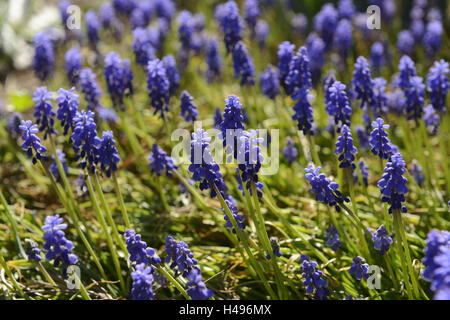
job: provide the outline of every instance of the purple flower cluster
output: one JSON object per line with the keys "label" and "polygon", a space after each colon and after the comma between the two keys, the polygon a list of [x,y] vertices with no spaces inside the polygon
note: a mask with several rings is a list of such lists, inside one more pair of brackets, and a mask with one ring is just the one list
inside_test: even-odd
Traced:
{"label": "purple flower cluster", "polygon": [[154,114],[160,113],[161,118],[164,118],[164,114],[168,111],[169,97],[169,89],[170,83],[167,76],[166,69],[164,66],[163,62],[157,59],[155,59],[148,62],[147,71],[147,88],[151,100],[151,104],[155,109]]}
{"label": "purple flower cluster", "polygon": [[238,152],[237,157],[238,163],[238,167],[241,173],[241,181],[246,183],[245,187],[249,191],[251,196],[253,191],[252,184],[254,184],[258,197],[262,196],[263,184],[258,181],[258,175],[263,159],[260,146],[264,140],[263,138],[257,138],[258,130],[251,130],[249,131],[244,131],[240,137],[240,142],[238,146]]}
{"label": "purple flower cluster", "polygon": [[352,265],[348,272],[350,275],[354,275],[357,281],[359,281],[363,278],[366,279],[369,277],[368,268],[369,270],[369,266],[366,262],[365,264],[365,259],[359,256],[358,256],[354,258],[353,259]]}
{"label": "purple flower cluster", "polygon": [[389,125],[384,123],[383,118],[378,118],[372,122],[373,131],[370,134],[370,138],[369,143],[373,154],[378,156],[383,159],[387,159],[391,156],[392,152],[391,142],[389,141],[387,132],[385,130],[389,129]]}
{"label": "purple flower cluster", "polygon": [[193,173],[193,181],[201,181],[199,186],[200,190],[210,189],[210,196],[214,197],[218,194],[213,186],[214,184],[223,195],[226,191],[226,187],[223,181],[219,166],[214,160],[209,149],[209,143],[211,139],[203,129],[198,129],[196,133],[192,133],[191,152],[191,163],[189,166],[189,171]]}
{"label": "purple flower cluster", "polygon": [[58,214],[53,216],[47,216],[45,220],[45,225],[41,228],[45,232],[43,236],[45,243],[43,247],[46,252],[46,259],[50,261],[53,260],[54,267],[62,266],[62,272],[64,278],[67,274],[67,267],[77,263],[78,257],[71,252],[74,247],[72,241],[67,240],[63,230],[67,228],[67,224],[63,224],[63,220]]}
{"label": "purple flower cluster", "polygon": [[40,131],[44,132],[44,141],[48,135],[56,134],[54,127],[54,119],[56,115],[53,109],[52,105],[50,101],[52,97],[52,93],[47,91],[47,88],[45,86],[36,88],[33,97],[33,102],[35,103],[34,110],[34,116],[36,119],[36,123]]}
{"label": "purple flower cluster", "polygon": [[78,99],[78,95],[74,93],[75,89],[76,88],[72,88],[68,91],[62,88],[58,90],[57,102],[58,101],[57,119],[60,121],[64,131],[63,130],[64,135],[68,135],[69,129],[73,130],[74,124],[74,119],[78,111],[78,106],[79,104]]}
{"label": "purple flower cluster", "polygon": [[33,164],[36,164],[38,160],[46,161],[47,159],[46,154],[47,150],[41,143],[41,139],[35,134],[39,131],[36,124],[33,125],[31,120],[26,120],[28,121],[21,120],[21,123],[18,128],[23,132],[22,138],[23,142],[21,146],[22,149],[27,152],[28,157],[32,158]]}
{"label": "purple flower cluster", "polygon": [[355,154],[357,153],[357,149],[354,145],[352,135],[350,129],[344,124],[341,129],[340,135],[337,140],[336,143],[335,155],[339,155],[338,160],[340,162],[339,167],[342,168],[349,168],[353,171],[356,167],[355,162]]}
{"label": "purple flower cluster", "polygon": [[276,68],[269,64],[266,69],[266,70],[261,73],[260,76],[260,82],[261,92],[265,95],[271,99],[275,99],[275,98],[279,93],[279,84],[280,86],[278,73]]}
{"label": "purple flower cluster", "polygon": [[233,48],[232,54],[233,60],[233,64],[235,79],[240,79],[240,85],[249,85],[254,86],[254,76],[255,72],[252,58],[250,56],[244,43],[238,42]]}
{"label": "purple flower cluster", "polygon": [[133,75],[130,66],[130,61],[125,59],[123,61],[118,54],[114,52],[110,52],[105,59],[104,77],[105,77],[109,93],[113,104],[115,108],[124,108],[124,96],[133,94],[133,84],[132,86]]}
{"label": "purple flower cluster", "polygon": [[392,238],[387,230],[384,226],[385,225],[381,225],[377,230],[372,233],[372,240],[374,243],[374,248],[379,251],[379,255],[384,255],[389,249],[393,241]]}
{"label": "purple flower cluster", "polygon": [[423,273],[423,278],[431,283],[431,288],[435,293],[434,299],[441,300],[448,300],[450,297],[450,266],[449,268],[450,260],[450,232],[444,231],[433,230],[428,233],[426,247],[424,253],[423,263],[426,267]]}
{"label": "purple flower cluster", "polygon": [[137,267],[138,264],[151,265],[150,269],[153,271],[154,270],[153,266],[161,263],[161,260],[154,249],[147,246],[146,242],[141,240],[141,235],[136,233],[135,230],[127,229],[124,234],[126,241],[127,249],[130,256],[129,258],[131,262],[135,262]]}
{"label": "purple flower cluster", "polygon": [[296,161],[298,155],[298,151],[296,147],[295,146],[294,142],[289,136],[286,140],[286,145],[282,150],[283,155],[288,162],[290,164],[291,164]]}
{"label": "purple flower cluster", "polygon": [[306,288],[306,295],[313,295],[314,293],[314,298],[320,300],[326,300],[329,294],[328,286],[327,281],[323,278],[323,274],[321,270],[317,270],[318,265],[316,261],[311,261],[307,255],[302,255],[300,259],[301,267],[301,272],[304,279],[303,284]]}
{"label": "purple flower cluster", "polygon": [[350,106],[346,91],[345,90],[346,86],[339,81],[335,81],[328,89],[328,102],[326,106],[326,110],[329,115],[334,118],[334,123],[338,125],[337,132],[340,132],[340,128],[344,125],[350,126],[350,122],[351,118],[352,110]]}
{"label": "purple flower cluster", "polygon": [[53,75],[55,61],[53,45],[49,37],[45,32],[41,32],[35,36],[33,41],[35,52],[32,63],[33,65],[34,71],[39,80],[43,81],[48,80],[49,76]]}
{"label": "purple flower cluster", "polygon": [[217,5],[214,15],[216,20],[219,22],[224,38],[227,53],[231,52],[236,44],[242,39],[242,23],[241,18],[239,15],[239,9],[236,3],[232,0],[225,3]]}
{"label": "purple flower cluster", "polygon": [[322,173],[319,173],[322,167],[315,167],[311,163],[305,170],[305,176],[309,183],[311,187],[310,191],[312,191],[316,196],[316,200],[330,206],[334,206],[339,213],[341,209],[339,205],[341,205],[345,202],[349,202],[348,198],[342,196],[341,192],[338,190],[339,186],[337,183],[333,182]]}
{"label": "purple flower cluster", "polygon": [[74,47],[72,48],[66,52],[65,57],[65,64],[64,69],[66,72],[69,80],[72,86],[73,85],[74,86],[78,84],[80,79],[80,74],[82,66],[82,56],[81,51],[79,47]]}
{"label": "purple flower cluster", "polygon": [[405,195],[408,191],[406,185],[408,181],[403,175],[406,171],[405,167],[405,163],[403,159],[401,154],[397,152],[397,153],[392,155],[390,162],[387,163],[382,176],[378,183],[382,196],[382,202],[386,202],[390,204],[389,213],[391,213],[395,210],[400,210],[405,213],[407,210],[403,203],[405,200]]}
{"label": "purple flower cluster", "polygon": [[166,152],[161,149],[157,144],[153,144],[152,151],[148,159],[149,163],[148,167],[152,173],[156,173],[159,177],[165,169],[166,176],[171,177],[172,175],[172,171],[178,168],[174,163],[174,161],[172,157],[167,156]]}
{"label": "purple flower cluster", "polygon": [[327,232],[326,233],[327,240],[326,243],[327,246],[331,247],[334,252],[337,252],[338,249],[341,245],[341,243],[337,228],[333,225],[330,225],[330,226]]}
{"label": "purple flower cluster", "polygon": [[190,121],[194,122],[197,118],[198,114],[197,107],[193,102],[193,98],[186,90],[182,92],[180,99],[181,102],[180,107],[181,111],[180,116],[184,118],[185,120],[189,122]]}

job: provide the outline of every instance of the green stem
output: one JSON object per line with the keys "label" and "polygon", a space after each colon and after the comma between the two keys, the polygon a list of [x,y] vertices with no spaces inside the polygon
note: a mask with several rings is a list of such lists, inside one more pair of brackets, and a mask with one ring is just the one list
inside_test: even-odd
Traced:
{"label": "green stem", "polygon": [[24,293],[20,287],[18,283],[12,273],[3,256],[1,252],[0,253],[0,263],[8,276],[10,279],[15,289],[19,292],[21,296],[24,296]]}
{"label": "green stem", "polygon": [[168,215],[170,212],[170,208],[167,201],[166,197],[161,184],[160,177],[161,176],[157,176],[155,180],[156,180],[156,183],[160,197],[164,207],[164,209]]}
{"label": "green stem", "polygon": [[400,230],[400,234],[402,243],[404,248],[408,270],[409,271],[412,282],[414,293],[417,299],[419,299],[419,291],[418,287],[419,287],[417,280],[416,275],[413,269],[412,261],[406,235],[404,226],[403,225],[401,214],[399,210],[394,210],[394,216],[398,221],[398,226]]}
{"label": "green stem", "polygon": [[257,230],[259,226],[261,229],[261,233],[262,239],[260,239],[264,246],[266,251],[270,256],[271,263],[273,267],[278,288],[279,294],[280,299],[283,299],[284,294],[288,295],[284,288],[286,288],[283,284],[282,278],[283,278],[278,266],[275,255],[274,255],[267,232],[264,219],[261,212],[259,201],[255,184],[252,179],[251,185],[253,198],[256,210],[257,218]]}
{"label": "green stem", "polygon": [[119,261],[116,250],[113,243],[112,239],[102,212],[101,211],[95,195],[94,189],[92,184],[90,175],[87,175],[86,181],[88,188],[92,204],[98,220],[101,226],[107,242],[118,278],[120,282],[122,291],[125,292],[125,283],[122,275]]}
{"label": "green stem", "polygon": [[225,211],[225,212],[229,219],[235,229],[238,236],[242,242],[245,250],[248,256],[260,278],[263,284],[267,289],[269,294],[272,298],[276,299],[276,295],[268,282],[260,265],[256,260],[249,246],[247,235],[243,233],[237,224],[231,211],[222,196],[221,192],[217,187],[214,182],[210,182],[211,186],[215,189],[220,202]]}
{"label": "green stem", "polygon": [[410,281],[409,283],[408,270],[406,264],[404,253],[402,246],[402,242],[400,234],[400,229],[399,224],[398,217],[394,212],[394,229],[396,234],[398,235],[395,240],[394,240],[396,244],[397,250],[401,264],[403,280],[405,284],[408,296],[412,299],[414,298],[413,296]]}
{"label": "green stem", "polygon": [[[58,196],[61,202],[66,209],[79,236],[94,262],[99,271],[102,278],[106,280],[108,279],[100,262],[95,252],[92,248],[88,240],[84,234],[81,228],[79,221],[73,208],[71,202],[70,204],[64,194],[60,189],[52,174],[45,168],[41,162],[39,162],[41,168],[47,175],[50,179],[54,188],[54,189]],[[64,171],[60,167],[60,176],[64,177],[61,173],[61,169],[64,174]],[[57,154],[55,159],[58,159]]]}
{"label": "green stem", "polygon": [[116,173],[117,172],[113,171],[112,174],[114,185],[116,195],[119,200],[119,204],[124,222],[127,229],[131,229],[131,226],[127,211],[123,198],[119,185]]}
{"label": "green stem", "polygon": [[4,208],[7,217],[11,225],[14,238],[19,251],[23,258],[27,259],[27,256],[22,246],[20,238],[18,231],[18,228],[17,223],[13,214],[9,209],[8,204],[0,188],[0,202]]}
{"label": "green stem", "polygon": [[163,267],[159,265],[155,268],[166,277],[178,290],[187,300],[191,300],[191,298],[187,293],[186,291],[176,279]]}
{"label": "green stem", "polygon": [[118,245],[119,245],[123,252],[127,253],[127,249],[121,236],[118,231],[118,229],[115,223],[104,195],[97,173],[91,174],[94,178],[94,185],[98,195],[100,199],[101,205],[106,215],[106,218],[108,223],[112,229],[113,233],[114,236]]}
{"label": "green stem", "polygon": [[40,261],[36,261],[36,266],[37,264],[38,268],[42,274],[49,284],[53,286],[57,286],[53,279],[51,277],[46,270]]}

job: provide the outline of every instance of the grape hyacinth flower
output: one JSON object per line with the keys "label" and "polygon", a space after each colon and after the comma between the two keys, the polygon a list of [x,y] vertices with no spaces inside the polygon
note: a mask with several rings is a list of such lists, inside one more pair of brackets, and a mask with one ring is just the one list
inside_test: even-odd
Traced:
{"label": "grape hyacinth flower", "polygon": [[437,113],[432,105],[428,105],[424,110],[424,119],[425,125],[430,136],[436,135],[439,129],[440,117],[441,116]]}
{"label": "grape hyacinth flower", "polygon": [[80,82],[81,90],[85,97],[85,101],[88,103],[87,108],[91,111],[97,110],[101,107],[99,100],[102,95],[102,92],[96,80],[96,75],[92,71],[92,70],[88,68],[83,68],[80,74]]}
{"label": "grape hyacinth flower", "polygon": [[411,77],[410,86],[406,94],[406,111],[408,120],[413,119],[417,121],[422,118],[423,112],[423,107],[425,99],[425,86],[422,81],[424,80],[421,77],[415,76]]}
{"label": "grape hyacinth flower", "polygon": [[384,53],[384,48],[382,43],[380,42],[376,42],[372,44],[370,54],[370,64],[374,71],[378,74],[380,73],[381,68],[385,66],[386,62],[385,56]]}
{"label": "grape hyacinth flower", "polygon": [[68,8],[72,5],[70,1],[64,0],[60,1],[59,1],[58,5],[59,13],[60,11],[61,21],[63,26],[66,31],[68,29],[67,25],[67,21],[69,17],[69,15]]}
{"label": "grape hyacinth flower", "polygon": [[399,66],[399,78],[398,85],[404,92],[406,96],[407,92],[411,85],[411,81],[412,77],[416,76],[416,71],[414,63],[411,59],[410,57],[405,55],[400,59]]}
{"label": "grape hyacinth flower", "polygon": [[411,170],[411,175],[412,175],[415,181],[419,187],[423,187],[422,186],[425,181],[425,177],[424,175],[422,166],[418,163],[416,159],[413,159],[412,162],[410,172]]}
{"label": "grape hyacinth flower", "polygon": [[310,191],[312,191],[316,196],[316,200],[330,206],[335,207],[336,211],[340,212],[341,208],[338,206],[350,201],[347,197],[343,197],[343,196],[339,190],[339,185],[335,182],[333,182],[322,173],[319,173],[322,167],[318,166],[317,168],[310,164],[305,170],[305,176],[309,183],[311,187]]}
{"label": "grape hyacinth flower", "polygon": [[36,124],[32,124],[31,120],[26,121],[22,120],[19,128],[23,133],[22,137],[23,143],[21,146],[22,150],[27,151],[27,155],[32,159],[33,164],[37,164],[37,160],[47,161],[47,156],[46,158],[45,154],[48,150],[40,143],[41,141],[39,137],[35,134],[39,131]]}
{"label": "grape hyacinth flower", "polygon": [[334,252],[337,252],[338,249],[341,245],[341,243],[337,228],[333,225],[330,225],[330,226],[327,232],[326,233],[327,240],[326,243],[327,246],[331,247]]}
{"label": "grape hyacinth flower", "polygon": [[244,131],[240,137],[241,142],[238,146],[238,152],[237,157],[238,163],[238,167],[241,172],[241,176],[242,182],[246,182],[245,186],[252,196],[252,185],[254,183],[258,198],[262,198],[262,194],[263,184],[258,181],[258,173],[260,169],[263,158],[260,147],[264,140],[263,138],[257,138],[258,130],[251,130],[249,131]]}
{"label": "grape hyacinth flower", "polygon": [[99,30],[101,26],[97,16],[96,12],[90,10],[85,13],[85,20],[87,31],[87,35],[89,43],[92,48],[96,49],[99,41],[100,40],[99,35]]}
{"label": "grape hyacinth flower", "polygon": [[76,155],[74,160],[79,162],[78,166],[84,169],[87,167],[91,173],[94,173],[96,165],[98,161],[98,149],[101,143],[101,139],[97,136],[96,125],[93,112],[83,110],[77,113],[73,120],[74,122],[74,126],[71,138],[73,142],[72,147]]}
{"label": "grape hyacinth flower", "polygon": [[344,125],[350,126],[350,122],[351,118],[352,110],[350,106],[348,98],[345,90],[346,86],[339,81],[335,81],[328,90],[328,102],[326,106],[326,110],[329,115],[334,118],[334,121],[338,126],[337,132],[340,133],[340,128]]}
{"label": "grape hyacinth flower", "polygon": [[192,133],[191,152],[190,158],[191,160],[188,170],[193,173],[193,181],[200,181],[199,190],[205,190],[210,189],[210,196],[213,198],[218,194],[213,186],[214,184],[223,195],[226,191],[226,186],[223,181],[219,166],[214,160],[209,149],[209,144],[211,139],[203,129],[198,129],[196,133]]}
{"label": "grape hyacinth flower", "polygon": [[310,66],[312,77],[313,83],[318,83],[321,77],[322,69],[325,62],[325,42],[319,37],[315,33],[311,33],[308,37],[306,42],[307,44],[307,49],[308,55],[310,62]]}
{"label": "grape hyacinth flower", "polygon": [[9,134],[13,140],[17,140],[19,137],[22,131],[20,128],[21,122],[23,120],[21,114],[17,112],[12,112],[14,113],[10,114],[7,126],[7,129]]}
{"label": "grape hyacinth flower", "polygon": [[207,288],[205,284],[202,280],[202,276],[200,271],[198,270],[200,269],[193,269],[188,273],[187,278],[189,280],[187,284],[189,288],[187,289],[187,293],[192,299],[193,300],[206,300],[210,299],[213,295],[213,291]]}
{"label": "grape hyacinth flower", "polygon": [[155,57],[155,50],[151,43],[150,35],[149,29],[137,28],[132,31],[133,37],[133,49],[135,57],[137,63],[144,66],[147,65],[148,61]]}
{"label": "grape hyacinth flower", "polygon": [[369,141],[372,153],[378,156],[382,159],[389,159],[392,153],[392,149],[390,141],[389,141],[387,132],[385,130],[389,129],[390,126],[388,124],[384,124],[383,118],[378,118],[372,122],[373,131],[370,134],[370,139]]}
{"label": "grape hyacinth flower", "polygon": [[241,86],[248,85],[254,86],[254,75],[255,71],[254,68],[253,61],[247,50],[246,46],[242,42],[238,42],[234,47],[232,52],[233,60],[233,64],[235,76],[234,75],[235,79],[240,79]]}
{"label": "grape hyacinth flower", "polygon": [[353,39],[352,32],[353,34],[353,29],[352,25],[349,20],[345,19],[341,19],[337,25],[335,34],[334,35],[334,42],[339,54],[346,65],[346,61],[348,54],[349,50],[353,47]]}
{"label": "grape hyacinth flower", "polygon": [[82,55],[79,47],[74,47],[67,51],[65,55],[65,64],[64,69],[66,72],[71,85],[75,86],[79,83],[82,64]]}
{"label": "grape hyacinth flower", "polygon": [[340,0],[338,4],[338,11],[339,19],[352,19],[355,13],[355,7],[352,0]]}
{"label": "grape hyacinth flower", "polygon": [[[278,238],[276,237],[271,237],[269,240],[274,257],[281,257],[282,255],[282,253],[280,251],[280,246],[278,242]],[[270,260],[271,258],[270,253],[266,254],[266,258]]]}
{"label": "grape hyacinth flower", "polygon": [[370,69],[366,59],[361,56],[356,59],[355,68],[353,75],[352,84],[356,94],[356,99],[361,100],[361,105],[360,103],[361,108],[362,108],[368,105],[372,105],[373,99],[373,92],[372,88],[374,84],[371,78]]}
{"label": "grape hyacinth flower", "polygon": [[[369,173],[368,171],[368,167],[364,161],[362,160],[361,159],[358,163],[358,168],[362,177],[363,182],[366,187],[368,186],[368,177]],[[353,172],[354,180],[357,181],[358,181],[358,176],[356,171]]]}
{"label": "grape hyacinth flower", "polygon": [[193,18],[192,13],[186,10],[182,10],[178,15],[177,20],[179,26],[178,29],[178,36],[181,43],[181,48],[184,50],[188,50],[188,51],[192,48],[191,43],[195,31],[193,23],[194,22]]}
{"label": "grape hyacinth flower", "polygon": [[125,15],[130,15],[132,11],[136,8],[137,4],[135,0],[113,0],[112,3],[114,7],[115,10],[119,13]]}
{"label": "grape hyacinth flower", "polygon": [[344,124],[341,129],[340,135],[337,140],[336,144],[335,155],[339,155],[338,160],[340,162],[339,167],[342,168],[349,168],[353,171],[356,167],[355,162],[354,164],[355,156],[353,156],[357,153],[357,149],[354,145],[352,135],[350,129]]}
{"label": "grape hyacinth flower", "polygon": [[403,115],[405,113],[406,101],[405,95],[403,91],[401,89],[397,88],[392,91],[387,92],[386,94],[387,102],[387,106],[389,111],[399,115]]}
{"label": "grape hyacinth flower", "polygon": [[152,173],[156,173],[159,177],[165,169],[166,176],[171,177],[172,175],[172,171],[178,168],[174,163],[174,161],[172,157],[167,156],[167,153],[160,148],[157,144],[153,144],[152,151],[148,159],[149,163],[148,167]]}
{"label": "grape hyacinth flower", "polygon": [[298,13],[292,18],[291,23],[293,29],[293,33],[296,34],[303,36],[306,35],[308,28],[308,20],[306,16],[302,13]]}
{"label": "grape hyacinth flower", "polygon": [[261,49],[265,47],[266,45],[267,39],[269,35],[269,26],[267,22],[263,20],[261,20],[257,22],[255,29],[255,36],[259,46]]}
{"label": "grape hyacinth flower", "polygon": [[[32,241],[26,251],[26,254],[29,261],[31,261],[40,262],[42,259],[41,255],[41,251],[36,242]],[[26,241],[28,240],[30,239],[26,239]]]}
{"label": "grape hyacinth flower", "polygon": [[110,177],[112,172],[117,171],[117,164],[119,163],[120,159],[117,148],[115,146],[115,142],[112,131],[103,131],[101,141],[97,151],[98,155],[98,161],[100,165],[101,170],[102,170],[106,173],[107,177]]}
{"label": "grape hyacinth flower", "polygon": [[186,90],[182,92],[180,99],[181,102],[180,107],[181,111],[180,116],[184,118],[185,120],[189,122],[190,121],[194,122],[197,118],[198,114],[197,107],[194,103],[193,101],[193,97],[189,95],[189,94]]}
{"label": "grape hyacinth flower", "polygon": [[133,95],[133,84],[132,86],[133,75],[130,66],[130,61],[125,59],[123,61],[118,54],[114,52],[110,52],[105,59],[105,63],[104,76],[106,80],[109,93],[113,104],[116,109],[119,108],[124,109],[124,104],[123,100],[125,95]]}
{"label": "grape hyacinth flower", "polygon": [[393,241],[391,235],[390,237],[389,233],[384,226],[385,225],[381,225],[377,230],[372,233],[372,240],[374,243],[374,248],[379,251],[379,255],[384,255],[389,249]]}
{"label": "grape hyacinth flower", "polygon": [[222,4],[217,5],[214,15],[215,19],[219,22],[224,38],[227,54],[231,52],[236,44],[242,39],[242,23],[237,4],[233,1],[229,1]]}
{"label": "grape hyacinth flower", "polygon": [[311,76],[311,72],[309,66],[309,61],[307,49],[305,47],[301,47],[296,54],[291,60],[289,66],[289,71],[285,79],[286,88],[286,92],[290,95],[294,95],[298,89],[308,89],[308,90],[312,88]]}
{"label": "grape hyacinth flower", "polygon": [[154,249],[147,246],[146,242],[141,240],[141,235],[136,233],[133,229],[127,229],[124,234],[126,240],[127,250],[130,256],[129,258],[131,262],[135,262],[137,265],[141,264],[148,265],[152,265],[150,269],[153,271],[153,266],[161,263],[161,260]]}
{"label": "grape hyacinth flower", "polygon": [[261,92],[265,95],[271,99],[275,99],[279,92],[279,77],[276,68],[269,64],[266,69],[266,70],[261,73],[260,76],[260,82]]}
{"label": "grape hyacinth flower", "polygon": [[311,103],[309,102],[312,97],[309,93],[309,89],[303,88],[298,88],[292,97],[296,102],[293,108],[295,113],[292,117],[293,120],[297,120],[297,128],[302,131],[306,135],[310,134],[314,134],[313,125],[314,125],[313,118],[313,112]]}
{"label": "grape hyacinth flower", "polygon": [[378,77],[379,78],[375,78],[372,82],[373,86],[372,91],[372,102],[371,109],[374,116],[374,117],[378,117],[382,116],[387,113],[388,109],[387,110],[387,105],[386,86],[387,82],[384,78]]}
{"label": "grape hyacinth flower", "polygon": [[[236,223],[241,230],[245,229],[244,218],[243,214],[239,214],[239,213],[238,209],[232,200],[229,195],[229,198],[224,200],[230,210]],[[226,222],[226,228],[231,229],[234,234],[236,234],[236,231],[234,227],[227,214],[224,215],[224,219]],[[225,210],[223,209],[223,210],[225,214]]]}
{"label": "grape hyacinth flower", "polygon": [[244,3],[244,19],[247,25],[247,26],[251,32],[252,38],[254,34],[257,21],[260,15],[260,11],[259,4],[258,0],[245,0]]}
{"label": "grape hyacinth flower", "polygon": [[349,274],[352,275],[354,274],[357,281],[359,281],[363,278],[368,280],[369,274],[368,272],[369,266],[366,262],[365,264],[365,259],[359,256],[358,256],[354,258],[353,257],[353,262],[351,267],[348,271]]}
{"label": "grape hyacinth flower", "polygon": [[55,61],[53,45],[49,37],[45,32],[42,32],[37,34],[34,38],[33,42],[35,51],[32,63],[34,71],[36,75],[39,80],[43,81],[48,80],[49,76],[53,75]]}
{"label": "grape hyacinth flower", "polygon": [[216,129],[220,129],[220,126],[223,120],[222,118],[222,114],[220,108],[216,108],[214,114],[214,128]]}
{"label": "grape hyacinth flower", "polygon": [[153,291],[152,285],[154,281],[154,279],[151,268],[146,266],[143,262],[140,264],[136,265],[135,270],[131,273],[131,277],[133,281],[131,292],[132,298],[134,300],[153,300],[155,295]]}
{"label": "grape hyacinth flower", "polygon": [[399,32],[397,36],[397,47],[401,55],[412,55],[414,50],[415,42],[413,34],[408,30],[404,30],[400,32]]}
{"label": "grape hyacinth flower", "polygon": [[323,5],[321,9],[314,18],[314,29],[319,33],[325,44],[326,51],[328,51],[332,48],[333,44],[333,38],[338,22],[338,13],[333,4],[329,3]]}
{"label": "grape hyacinth flower", "polygon": [[278,48],[278,65],[277,65],[279,72],[279,77],[281,85],[285,88],[286,88],[285,80],[289,72],[289,66],[294,54],[295,46],[288,41],[284,41],[286,42],[281,43]]}
{"label": "grape hyacinth flower", "polygon": [[390,162],[387,163],[382,176],[378,183],[382,196],[382,202],[386,202],[390,205],[389,209],[389,213],[391,213],[395,210],[401,210],[401,212],[406,213],[407,209],[403,204],[405,201],[405,195],[408,191],[406,185],[408,181],[403,175],[406,171],[405,166],[405,162],[403,159],[401,154],[397,152],[397,153],[392,155]]}
{"label": "grape hyacinth flower", "polygon": [[161,61],[166,73],[167,78],[169,82],[169,86],[168,91],[169,93],[169,97],[173,95],[178,88],[179,86],[181,77],[177,67],[175,59],[173,55],[169,54],[164,57]]}
{"label": "grape hyacinth flower", "polygon": [[194,259],[194,254],[190,250],[187,244],[182,241],[176,241],[172,236],[167,236],[165,240],[165,251],[167,255],[165,259],[166,264],[171,262],[170,267],[172,269],[176,269],[175,274],[176,278],[181,273],[185,278],[193,270],[198,269],[197,265],[198,263],[196,259]]}
{"label": "grape hyacinth flower", "polygon": [[415,41],[415,42],[420,43],[422,40],[425,33],[425,25],[423,21],[419,19],[413,19],[410,24],[410,28],[411,34],[412,34]]}
{"label": "grape hyacinth flower", "polygon": [[294,162],[296,161],[298,154],[298,150],[297,150],[293,141],[289,136],[286,140],[286,145],[282,150],[283,156],[285,157],[289,164],[290,165]]}
{"label": "grape hyacinth flower", "polygon": [[443,30],[442,22],[437,20],[428,22],[426,27],[426,31],[423,37],[423,44],[427,57],[431,58],[435,56],[439,50],[442,44],[442,40]]}
{"label": "grape hyacinth flower", "polygon": [[206,42],[205,53],[206,56],[205,59],[208,66],[208,69],[206,73],[206,78],[209,83],[213,82],[213,80],[220,77],[222,70],[222,58],[220,54],[218,42],[216,38],[211,38]]}
{"label": "grape hyacinth flower", "polygon": [[47,216],[45,219],[45,225],[41,229],[45,232],[43,236],[45,243],[43,247],[46,252],[46,259],[50,261],[53,260],[54,267],[58,267],[61,263],[62,268],[62,272],[64,279],[67,275],[67,267],[77,263],[78,257],[71,252],[74,247],[72,241],[67,240],[63,230],[67,228],[67,224],[63,224],[63,220],[58,214],[53,216]]}
{"label": "grape hyacinth flower", "polygon": [[33,102],[35,103],[34,110],[34,116],[36,119],[36,124],[38,125],[39,131],[44,132],[44,141],[48,135],[57,134],[54,128],[54,119],[56,114],[53,110],[52,105],[50,101],[52,97],[52,93],[47,91],[47,88],[44,86],[36,89],[33,95]]}
{"label": "grape hyacinth flower", "polygon": [[304,279],[303,284],[306,288],[306,294],[311,296],[315,292],[314,298],[320,300],[326,300],[329,294],[329,291],[327,287],[327,281],[322,278],[323,274],[321,270],[317,270],[318,265],[316,261],[311,261],[307,255],[302,255],[300,259],[301,267],[301,272]]}
{"label": "grape hyacinth flower", "polygon": [[74,93],[75,89],[73,87],[68,91],[62,88],[57,91],[58,95],[56,99],[58,102],[57,118],[61,123],[62,128],[63,126],[63,134],[67,136],[69,129],[73,130],[74,124],[74,118],[78,110],[78,106],[79,104],[78,99],[78,95]]}
{"label": "grape hyacinth flower", "polygon": [[[56,181],[59,182],[61,181],[61,178],[55,155],[52,155],[52,162],[48,168],[49,170],[55,178]],[[67,161],[65,157],[65,155],[63,151],[59,149],[56,149],[56,153],[61,164],[63,168],[64,173],[67,174],[68,172],[68,166]]]}
{"label": "grape hyacinth flower", "polygon": [[428,233],[424,255],[423,263],[426,268],[422,275],[425,280],[431,282],[431,289],[435,294],[434,299],[439,299],[448,300],[448,293],[450,285],[449,277],[450,270],[449,266],[450,256],[450,232],[444,231],[433,230]]}
{"label": "grape hyacinth flower", "polygon": [[151,100],[151,104],[155,109],[154,114],[160,113],[161,118],[165,118],[164,117],[165,112],[168,112],[169,96],[169,89],[170,83],[167,77],[166,69],[165,68],[163,62],[158,59],[155,59],[148,62],[147,71],[147,88]]}
{"label": "grape hyacinth flower", "polygon": [[[233,155],[236,159],[237,155],[238,142],[239,142],[238,138],[242,133],[244,129],[243,121],[244,122],[242,105],[241,104],[238,97],[234,95],[230,95],[225,101],[225,107],[223,115],[223,120],[220,124],[219,128],[221,132],[219,136],[223,141],[223,146],[226,146],[226,153],[229,154],[233,152]],[[233,141],[229,140],[233,137]]]}
{"label": "grape hyacinth flower", "polygon": [[435,110],[439,112],[445,112],[445,106],[446,97],[450,87],[448,75],[450,71],[449,67],[449,63],[442,59],[439,61],[435,61],[433,65],[430,69],[427,78],[427,85],[429,93],[430,101]]}
{"label": "grape hyacinth flower", "polygon": [[370,149],[369,138],[369,136],[367,130],[363,126],[359,125],[358,125],[356,126],[355,127],[355,131],[358,138],[359,146],[360,150],[364,152]]}

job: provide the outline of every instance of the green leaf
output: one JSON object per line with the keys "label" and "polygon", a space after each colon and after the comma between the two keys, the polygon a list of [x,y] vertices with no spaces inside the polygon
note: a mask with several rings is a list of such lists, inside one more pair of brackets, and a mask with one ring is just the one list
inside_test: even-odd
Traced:
{"label": "green leaf", "polygon": [[9,103],[14,106],[15,111],[22,112],[32,107],[34,103],[33,104],[32,98],[28,93],[20,92],[15,92],[17,93],[12,93],[8,94]]}

